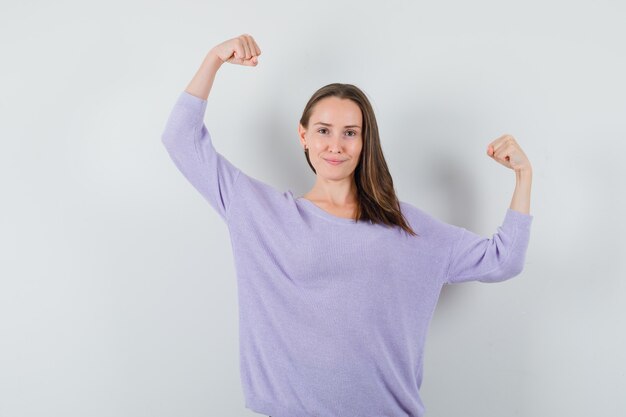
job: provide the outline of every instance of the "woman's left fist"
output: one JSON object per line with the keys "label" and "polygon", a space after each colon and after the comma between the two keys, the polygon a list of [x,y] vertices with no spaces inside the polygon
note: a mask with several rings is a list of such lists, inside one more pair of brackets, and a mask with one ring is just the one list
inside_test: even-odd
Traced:
{"label": "woman's left fist", "polygon": [[487,150],[487,155],[508,168],[512,169],[517,172],[524,171],[528,171],[532,170],[529,160],[512,135],[504,135],[489,144]]}

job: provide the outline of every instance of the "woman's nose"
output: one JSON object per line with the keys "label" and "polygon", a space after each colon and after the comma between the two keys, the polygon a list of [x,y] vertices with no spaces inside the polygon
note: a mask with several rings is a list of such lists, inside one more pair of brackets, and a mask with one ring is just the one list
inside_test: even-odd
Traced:
{"label": "woman's nose", "polygon": [[333,136],[330,140],[328,145],[329,149],[329,150],[336,151],[340,151],[342,146],[341,137],[335,136]]}

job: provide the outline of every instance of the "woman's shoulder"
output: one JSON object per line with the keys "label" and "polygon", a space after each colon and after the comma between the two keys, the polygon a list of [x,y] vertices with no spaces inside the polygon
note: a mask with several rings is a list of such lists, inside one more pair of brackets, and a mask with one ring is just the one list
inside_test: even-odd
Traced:
{"label": "woman's shoulder", "polygon": [[289,191],[284,191],[273,185],[258,178],[254,177],[242,172],[241,177],[239,181],[241,182],[240,187],[247,190],[247,192],[261,195],[265,195],[269,197],[279,197],[284,196],[289,194]]}
{"label": "woman's shoulder", "polygon": [[286,200],[294,200],[293,193],[289,190],[283,191],[267,182],[249,175],[242,171],[237,181],[238,196],[235,202],[235,206],[245,211],[254,210],[275,210],[279,207],[283,206]]}
{"label": "woman's shoulder", "polygon": [[427,233],[433,233],[438,235],[447,234],[454,235],[458,233],[458,227],[442,220],[439,216],[432,214],[421,208],[415,205],[405,201],[399,201],[402,213],[414,229],[418,229]]}

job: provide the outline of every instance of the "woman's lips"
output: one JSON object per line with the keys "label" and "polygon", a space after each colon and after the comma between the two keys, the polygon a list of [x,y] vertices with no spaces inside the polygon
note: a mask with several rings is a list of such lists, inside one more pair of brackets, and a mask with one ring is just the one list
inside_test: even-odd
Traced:
{"label": "woman's lips", "polygon": [[341,160],[334,160],[326,159],[324,160],[330,164],[334,165],[338,165],[343,162],[345,161]]}

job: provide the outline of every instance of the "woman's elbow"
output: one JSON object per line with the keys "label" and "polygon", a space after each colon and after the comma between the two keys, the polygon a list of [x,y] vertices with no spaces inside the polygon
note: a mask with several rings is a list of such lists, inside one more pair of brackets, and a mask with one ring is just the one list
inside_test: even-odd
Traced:
{"label": "woman's elbow", "polygon": [[505,263],[491,273],[480,279],[479,281],[488,283],[493,282],[500,282],[508,280],[517,276],[521,274],[524,268],[524,263],[522,259],[522,261],[516,260],[515,262],[511,262]]}

